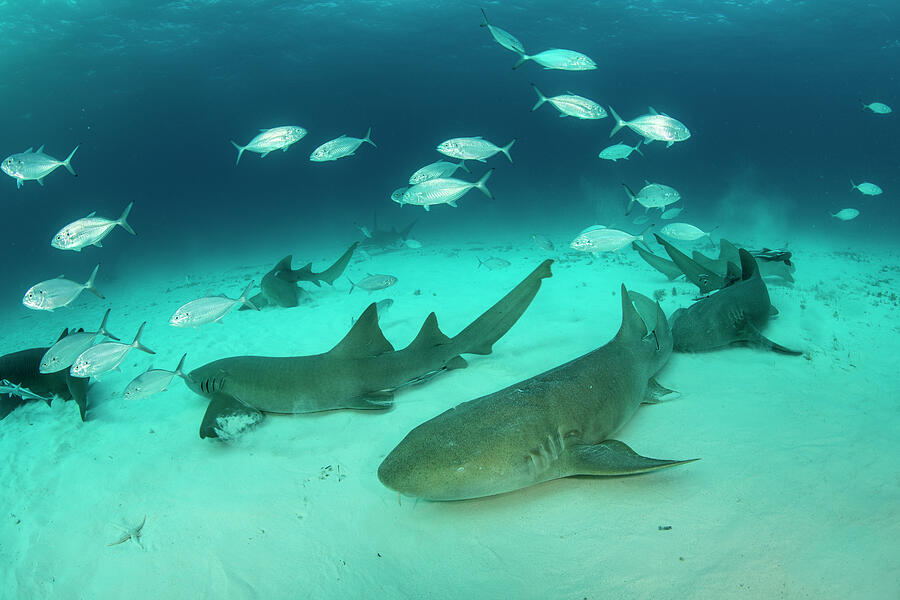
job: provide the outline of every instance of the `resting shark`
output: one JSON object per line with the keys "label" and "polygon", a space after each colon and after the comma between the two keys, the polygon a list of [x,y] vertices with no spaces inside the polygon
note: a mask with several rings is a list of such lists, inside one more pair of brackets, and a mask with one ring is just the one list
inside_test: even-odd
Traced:
{"label": "resting shark", "polygon": [[679,250],[659,235],[654,234],[658,243],[663,246],[675,265],[683,272],[688,281],[698,286],[701,294],[707,294],[728,285],[739,278],[738,267],[733,263],[727,263],[726,269],[720,274],[700,264]]}
{"label": "resting shark", "polygon": [[[39,370],[42,358],[49,348],[33,348],[5,355],[0,358],[0,421],[13,410],[29,400],[43,400],[49,405],[54,398],[61,398],[65,401],[74,399],[79,408],[81,420],[85,420],[87,402],[88,378],[71,377],[67,369],[59,372],[42,374]],[[58,339],[65,338],[69,334],[67,328]]]}
{"label": "resting shark", "polygon": [[462,354],[490,354],[493,346],[521,316],[539,290],[542,280],[551,276],[551,260],[546,260],[504,297],[453,338],[440,331],[435,314],[429,314],[415,339],[405,348],[396,351],[379,328],[376,304],[369,305],[342,340],[330,351],[317,355],[293,357],[242,356],[217,360],[192,371],[186,378],[189,388],[211,400],[199,430],[201,438],[218,436],[221,430],[231,431],[233,424],[252,424],[259,420],[263,413],[303,413],[345,408],[362,409],[384,409],[391,406],[394,389],[425,380],[443,371],[467,366]]}
{"label": "resting shark", "polygon": [[[305,290],[298,285],[298,281],[310,281],[318,287],[323,282],[332,285],[337,278],[341,276],[359,243],[353,243],[335,263],[321,273],[313,273],[311,262],[299,269],[291,269],[292,255],[288,255],[278,262],[275,267],[263,276],[260,285],[261,292],[250,299],[254,306],[261,307],[267,306],[294,307],[299,305],[301,298],[307,294]],[[241,306],[238,310],[249,310],[248,306]]]}
{"label": "resting shark", "polygon": [[[774,251],[766,249],[758,252],[749,252],[756,258],[760,274],[763,278],[772,277],[778,277],[788,282],[794,282],[792,274],[794,267],[790,260],[791,253]],[[719,258],[715,259],[710,258],[695,250],[692,254],[693,260],[702,266],[721,275],[726,274],[728,263],[740,264],[739,250],[735,245],[721,237],[720,242]]]}
{"label": "resting shark", "polygon": [[509,492],[549,480],[576,475],[622,475],[642,473],[691,462],[687,460],[657,460],[638,455],[624,443],[610,437],[631,418],[641,403],[654,403],[667,393],[652,377],[665,365],[672,351],[672,336],[666,318],[658,304],[639,294],[629,292],[621,286],[622,324],[616,336],[606,345],[544,373],[491,394],[456,406],[413,429],[386,457],[378,469],[378,477],[385,486],[406,495],[436,501],[462,500]]}
{"label": "resting shark", "polygon": [[761,347],[785,354],[798,355],[802,353],[784,347],[766,338],[760,331],[777,311],[771,303],[766,285],[760,275],[755,258],[747,250],[739,249],[742,273],[740,280],[695,303],[689,307],[676,310],[671,317],[675,352],[695,352],[712,350],[736,344],[747,344]]}

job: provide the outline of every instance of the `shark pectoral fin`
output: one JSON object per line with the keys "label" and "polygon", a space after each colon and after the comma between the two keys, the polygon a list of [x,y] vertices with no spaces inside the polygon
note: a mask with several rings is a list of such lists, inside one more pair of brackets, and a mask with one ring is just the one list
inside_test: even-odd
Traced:
{"label": "shark pectoral fin", "polygon": [[394,395],[392,391],[383,391],[379,392],[375,392],[347,400],[346,408],[366,410],[382,410],[391,408],[394,400]]}
{"label": "shark pectoral fin", "polygon": [[642,399],[642,404],[655,404],[675,399],[680,396],[679,392],[666,388],[658,383],[655,378],[651,378],[648,383],[647,391],[643,400]]}
{"label": "shark pectoral fin", "polygon": [[199,433],[201,438],[233,438],[258,422],[263,418],[263,414],[258,410],[242,402],[233,396],[222,393],[214,393],[211,397],[210,403],[201,423]]}
{"label": "shark pectoral fin", "polygon": [[572,447],[572,475],[589,475],[610,476],[636,474],[648,472],[692,462],[699,459],[680,460],[662,460],[649,458],[638,455],[626,444],[617,440],[610,439],[593,445],[581,445]]}

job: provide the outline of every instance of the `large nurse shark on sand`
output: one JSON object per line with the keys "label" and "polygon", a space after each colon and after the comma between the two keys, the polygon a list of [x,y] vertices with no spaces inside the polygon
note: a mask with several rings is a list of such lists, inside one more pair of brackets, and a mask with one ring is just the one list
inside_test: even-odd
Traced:
{"label": "large nurse shark on sand", "polygon": [[616,336],[607,344],[583,356],[537,376],[450,409],[413,429],[381,463],[377,475],[384,485],[404,495],[436,501],[462,500],[504,493],[554,479],[577,475],[611,476],[644,473],[690,462],[686,460],[659,460],[640,456],[625,444],[610,437],[630,420],[641,403],[653,403],[669,392],[656,383],[653,376],[665,365],[672,351],[672,336],[665,316],[658,304],[639,294],[627,291],[621,286],[622,324]]}
{"label": "large nurse shark on sand", "polygon": [[422,381],[445,370],[466,367],[462,354],[490,354],[493,346],[517,321],[532,301],[544,279],[551,276],[551,260],[546,260],[504,297],[452,339],[439,330],[435,313],[429,314],[415,339],[405,348],[397,350],[386,340],[379,326],[376,305],[371,303],[342,340],[328,352],[316,355],[293,357],[240,356],[218,360],[193,370],[186,379],[190,388],[210,401],[200,429],[200,437],[217,437],[223,432],[230,434],[258,421],[264,413],[296,414],[345,408],[360,409],[384,409],[391,406],[394,389]]}

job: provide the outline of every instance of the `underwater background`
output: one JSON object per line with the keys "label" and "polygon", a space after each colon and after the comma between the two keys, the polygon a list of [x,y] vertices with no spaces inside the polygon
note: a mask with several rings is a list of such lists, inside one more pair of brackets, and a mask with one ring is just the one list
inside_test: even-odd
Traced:
{"label": "underwater background", "polygon": [[[53,344],[63,327],[94,328],[109,307],[109,328],[127,343],[144,320],[151,355],[132,351],[120,370],[93,380],[84,423],[71,402],[26,403],[0,422],[0,505],[1,598],[553,598],[889,598],[900,594],[900,487],[895,445],[900,418],[896,369],[900,275],[900,116],[900,3],[885,1],[700,0],[524,2],[351,1],[347,2],[0,0],[0,159],[38,146],[62,161],[77,144],[73,178],[64,168],[22,186],[1,172],[0,355]],[[629,248],[593,256],[568,248],[577,233],[597,222],[634,233],[669,221],[634,222],[621,183],[638,190],[646,180],[668,184],[681,192],[682,220],[740,244],[793,251],[794,282],[767,280],[779,316],[770,335],[804,355],[791,358],[750,348],[673,356],[660,378],[682,398],[639,410],[620,436],[648,456],[703,458],[697,463],[640,477],[567,478],[488,498],[446,503],[400,498],[375,477],[380,462],[413,427],[456,405],[536,375],[606,343],[621,323],[620,284],[659,299],[667,315],[696,299],[696,286],[664,279]],[[177,380],[160,395],[131,402],[122,396],[127,383],[150,366],[172,369],[187,352],[187,371],[226,356],[310,355],[331,349],[370,302],[393,300],[380,325],[395,348],[405,347],[432,310],[449,336],[458,332],[548,257],[556,260],[533,304],[489,356],[472,358],[468,367],[400,391],[391,411],[347,411],[272,417],[229,444],[196,436],[207,402]],[[176,307],[201,296],[236,296],[286,254],[320,272],[372,226],[413,227],[414,246],[358,252],[335,286],[306,287],[311,299],[297,308],[228,313],[220,323],[182,329],[166,324]],[[443,158],[434,147],[458,136],[481,136],[510,150],[453,175],[472,182],[492,167],[491,200],[473,189],[453,206],[399,206],[390,197],[421,166]],[[692,136],[667,148],[659,141],[616,163],[597,158],[604,146],[641,139],[627,128],[609,139],[615,120],[563,119],[549,103],[533,111],[532,83],[548,96],[572,92],[613,108],[627,121],[654,108],[684,122]],[[130,201],[134,237],[116,227],[99,247],[68,253],[49,246],[54,232],[91,212],[115,220]],[[543,70],[497,44],[482,24],[482,8],[491,22],[519,38],[530,55],[552,47],[581,51],[597,63],[596,71]],[[32,311],[21,304],[28,287],[61,274],[81,284],[99,262],[97,285],[107,300],[88,294],[54,312]],[[237,154],[230,140],[246,145],[262,128],[304,126],[309,134],[284,152]],[[312,149],[342,134],[362,137],[370,126],[374,143],[334,162],[310,162]],[[369,272],[396,275],[397,285],[371,293],[349,287]],[[145,518],[140,543],[114,544]],[[851,182],[876,182],[885,193],[866,197]],[[894,107],[894,114],[874,114],[861,105],[877,101]],[[860,216],[844,222],[830,215],[851,206]],[[712,253],[706,238],[677,245]],[[488,256],[504,259],[495,271],[478,265]],[[555,250],[534,245],[535,233],[552,240]]]}

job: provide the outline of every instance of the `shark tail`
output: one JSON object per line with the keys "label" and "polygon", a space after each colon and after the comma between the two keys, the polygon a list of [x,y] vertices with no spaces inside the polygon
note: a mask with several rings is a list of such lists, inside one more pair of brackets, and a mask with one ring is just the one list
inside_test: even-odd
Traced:
{"label": "shark tail", "polygon": [[328,284],[333,286],[335,280],[343,274],[354,252],[358,245],[358,242],[353,242],[348,248],[341,257],[336,260],[329,268],[322,272],[314,275],[320,280]]}
{"label": "shark tail", "polygon": [[131,345],[134,348],[145,352],[151,354],[155,354],[155,352],[144,345],[140,342],[140,338],[147,323],[143,322],[139,328]]}
{"label": "shark tail", "polygon": [[105,297],[95,286],[95,280],[100,264],[96,265],[87,281],[84,285],[84,288],[97,296],[102,299],[105,299]]}
{"label": "shark tail", "polygon": [[70,173],[72,175],[77,177],[77,173],[76,173],[71,165],[71,161],[77,150],[78,150],[79,146],[76,146],[68,156],[65,161],[62,162],[62,166],[64,166]]}
{"label": "shark tail", "polygon": [[538,96],[538,100],[536,102],[533,106],[531,110],[533,112],[535,111],[547,101],[547,97],[540,91],[534,83],[530,83],[532,87]]}
{"label": "shark tail", "polygon": [[494,305],[453,338],[453,342],[459,344],[460,354],[466,353],[486,355],[492,353],[492,347],[518,320],[530,304],[540,287],[542,279],[552,277],[551,266],[554,260],[546,259],[521,282]]}
{"label": "shark tail", "polygon": [[127,221],[127,218],[133,206],[133,202],[131,202],[125,209],[120,217],[115,223],[120,226],[132,235],[137,235],[133,229]]}
{"label": "shark tail", "polygon": [[237,166],[238,165],[241,158],[242,154],[246,148],[241,146],[232,140],[231,143],[238,151],[238,153],[235,165]]}

